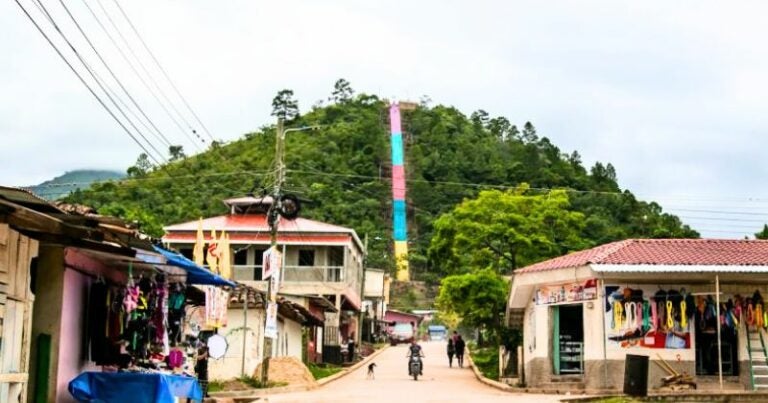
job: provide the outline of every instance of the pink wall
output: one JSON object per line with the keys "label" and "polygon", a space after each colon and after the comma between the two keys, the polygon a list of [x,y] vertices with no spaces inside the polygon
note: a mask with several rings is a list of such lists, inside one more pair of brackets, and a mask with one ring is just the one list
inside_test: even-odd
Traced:
{"label": "pink wall", "polygon": [[84,310],[86,306],[86,298],[89,279],[74,270],[68,269],[64,271],[63,299],[59,347],[56,402],[77,402],[71,396],[67,390],[68,383],[82,372],[90,370],[99,370],[95,365],[83,361],[82,340],[86,331],[86,327]]}

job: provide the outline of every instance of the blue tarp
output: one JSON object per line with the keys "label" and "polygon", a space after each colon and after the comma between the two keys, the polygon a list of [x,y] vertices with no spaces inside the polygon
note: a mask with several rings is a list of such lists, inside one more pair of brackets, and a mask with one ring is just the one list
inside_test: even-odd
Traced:
{"label": "blue tarp", "polygon": [[184,269],[187,273],[187,283],[190,284],[213,285],[222,285],[234,287],[237,285],[233,282],[225,279],[196,264],[196,263],[180,254],[173,252],[157,246],[154,246],[155,250],[163,255],[167,260],[167,264]]}
{"label": "blue tarp", "polygon": [[140,402],[152,402],[171,403],[176,402],[175,398],[187,398],[198,401],[203,401],[201,388],[196,378],[183,376],[162,374],[84,372],[69,383],[68,391],[79,402],[131,403]]}

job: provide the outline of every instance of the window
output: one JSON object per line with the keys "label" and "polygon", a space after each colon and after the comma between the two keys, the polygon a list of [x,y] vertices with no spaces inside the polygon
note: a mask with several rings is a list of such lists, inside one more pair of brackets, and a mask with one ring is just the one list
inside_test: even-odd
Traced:
{"label": "window", "polygon": [[266,249],[255,249],[254,252],[255,258],[255,262],[253,278],[254,281],[261,281],[262,279],[263,259],[263,255]]}
{"label": "window", "polygon": [[235,246],[233,249],[234,253],[234,265],[248,265],[248,247]]}
{"label": "window", "polygon": [[181,255],[191,260],[193,259],[193,249],[191,248],[179,248],[179,251]]}
{"label": "window", "polygon": [[299,257],[298,266],[315,266],[315,250],[299,250]]}
{"label": "window", "polygon": [[328,250],[328,266],[340,267],[344,265],[344,247],[330,247]]}

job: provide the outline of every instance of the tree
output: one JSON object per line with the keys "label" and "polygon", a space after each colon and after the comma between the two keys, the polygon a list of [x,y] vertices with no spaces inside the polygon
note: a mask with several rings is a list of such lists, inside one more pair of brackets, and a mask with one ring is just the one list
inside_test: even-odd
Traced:
{"label": "tree", "polygon": [[354,94],[354,90],[352,89],[350,83],[346,80],[342,78],[339,78],[334,85],[334,90],[330,99],[331,100],[336,103],[339,104],[345,103],[351,100]]}
{"label": "tree", "polygon": [[531,122],[526,122],[524,126],[522,134],[522,138],[525,142],[532,143],[536,142],[538,139],[537,133],[535,128]]}
{"label": "tree", "polygon": [[457,206],[450,212],[442,215],[434,223],[435,232],[429,249],[431,261],[445,273],[459,273],[487,268],[491,268],[501,273],[508,273],[519,267],[550,257],[557,256],[589,246],[579,235],[584,225],[584,214],[569,210],[569,198],[564,190],[554,190],[546,194],[530,196],[525,195],[528,185],[523,185],[518,188],[502,192],[498,190],[482,191],[476,199],[466,200]]}
{"label": "tree", "polygon": [[283,89],[277,93],[272,102],[273,110],[271,115],[282,119],[288,121],[292,120],[299,116],[298,102],[293,98],[294,92],[289,89]]}
{"label": "tree", "polygon": [[137,159],[136,163],[132,166],[127,169],[127,173],[129,177],[138,177],[145,176],[151,169],[152,165],[147,154],[142,152]]}
{"label": "tree", "polygon": [[507,280],[491,270],[481,270],[477,272],[448,276],[442,280],[440,290],[436,302],[441,312],[454,313],[460,317],[463,325],[487,330],[497,341],[503,321],[509,284]]}
{"label": "tree", "polygon": [[755,238],[761,240],[768,240],[768,224],[764,224],[764,226],[762,230],[760,232],[756,233],[755,234]]}
{"label": "tree", "polygon": [[172,145],[170,146],[169,147],[170,161],[175,161],[186,158],[186,156],[183,150],[183,146],[179,145]]}

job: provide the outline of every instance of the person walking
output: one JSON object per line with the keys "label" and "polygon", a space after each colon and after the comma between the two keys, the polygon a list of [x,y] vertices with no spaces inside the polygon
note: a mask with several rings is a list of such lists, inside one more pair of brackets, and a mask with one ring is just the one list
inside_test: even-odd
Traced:
{"label": "person walking", "polygon": [[455,350],[456,354],[457,362],[460,368],[463,368],[464,357],[465,347],[465,343],[461,335],[458,335],[457,338],[455,345]]}
{"label": "person walking", "polygon": [[450,367],[451,369],[452,365],[453,358],[456,352],[454,343],[452,338],[448,339],[447,349],[447,353],[449,361],[449,369]]}

